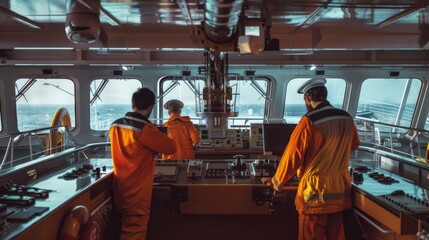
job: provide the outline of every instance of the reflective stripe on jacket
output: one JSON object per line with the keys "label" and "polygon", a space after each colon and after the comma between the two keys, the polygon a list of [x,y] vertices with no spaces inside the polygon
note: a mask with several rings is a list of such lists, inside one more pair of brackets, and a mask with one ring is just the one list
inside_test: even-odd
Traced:
{"label": "reflective stripe on jacket", "polygon": [[132,112],[128,112],[124,118],[120,118],[112,123],[109,133],[111,144],[111,152],[114,170],[114,180],[113,193],[115,206],[120,210],[129,212],[138,209],[148,212],[150,208],[154,174],[155,158],[158,153],[172,153],[176,150],[174,142],[164,134],[157,129],[147,118],[140,114]]}
{"label": "reflective stripe on jacket", "polygon": [[168,121],[162,125],[168,128],[168,135],[175,142],[177,151],[173,154],[167,155],[162,155],[162,159],[174,160],[195,159],[195,155],[194,153],[193,146],[199,144],[200,140],[199,132],[196,128],[193,123],[188,116],[182,116],[173,113],[170,117]]}
{"label": "reflective stripe on jacket", "polygon": [[351,151],[357,148],[360,142],[357,133],[353,120],[347,112],[333,107],[327,101],[320,104],[313,110],[304,115],[296,127],[283,154],[277,171],[273,179],[274,189],[279,191],[284,184],[297,172],[300,180],[295,201],[296,208],[299,213],[308,214],[318,214],[338,212],[351,207],[351,178],[348,170]]}

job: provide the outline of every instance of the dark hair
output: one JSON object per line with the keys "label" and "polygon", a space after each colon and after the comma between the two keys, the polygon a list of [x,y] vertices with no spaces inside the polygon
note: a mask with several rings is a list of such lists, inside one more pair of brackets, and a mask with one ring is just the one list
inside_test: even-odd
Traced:
{"label": "dark hair", "polygon": [[319,86],[321,87],[316,87],[308,90],[305,94],[307,96],[313,101],[318,102],[322,101],[326,101],[327,97],[327,88],[324,86]]}
{"label": "dark hair", "polygon": [[155,95],[153,91],[148,88],[138,88],[136,92],[133,93],[132,98],[132,107],[135,108],[142,110],[147,109],[147,108],[155,103]]}
{"label": "dark hair", "polygon": [[181,112],[181,108],[180,104],[176,103],[177,102],[173,102],[169,104],[169,110],[174,113],[179,113]]}

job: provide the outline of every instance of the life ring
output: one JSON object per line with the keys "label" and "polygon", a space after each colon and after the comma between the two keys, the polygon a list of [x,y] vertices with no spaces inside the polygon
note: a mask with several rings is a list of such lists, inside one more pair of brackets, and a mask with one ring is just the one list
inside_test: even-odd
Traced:
{"label": "life ring", "polygon": [[64,221],[61,230],[59,238],[61,240],[95,240],[99,239],[99,230],[98,226],[92,218],[87,208],[83,205],[79,205],[74,207],[71,212]]}
{"label": "life ring", "polygon": [[[58,128],[52,128],[50,131],[49,136],[45,138],[45,154],[48,155],[58,152],[64,149],[63,144],[64,146],[63,135],[59,130]],[[69,113],[67,109],[62,107],[62,108],[57,109],[51,122],[51,127],[55,127],[61,125],[63,125],[69,128],[71,128],[71,119]]]}

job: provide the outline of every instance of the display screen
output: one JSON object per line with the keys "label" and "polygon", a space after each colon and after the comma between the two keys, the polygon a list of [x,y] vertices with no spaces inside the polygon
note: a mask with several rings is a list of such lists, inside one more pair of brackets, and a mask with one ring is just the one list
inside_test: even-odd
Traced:
{"label": "display screen", "polygon": [[225,132],[222,130],[211,130],[210,133],[210,138],[225,138]]}
{"label": "display screen", "polygon": [[155,168],[155,173],[160,173],[164,176],[175,176],[177,174],[177,170],[178,166],[172,165],[156,165]]}
{"label": "display screen", "polygon": [[292,133],[295,128],[296,124],[286,124],[276,123],[274,124],[263,124],[263,150],[265,155],[274,155],[281,156],[283,153],[289,141],[290,137]]}
{"label": "display screen", "polygon": [[222,170],[226,169],[230,169],[229,163],[227,162],[208,162],[207,169]]}

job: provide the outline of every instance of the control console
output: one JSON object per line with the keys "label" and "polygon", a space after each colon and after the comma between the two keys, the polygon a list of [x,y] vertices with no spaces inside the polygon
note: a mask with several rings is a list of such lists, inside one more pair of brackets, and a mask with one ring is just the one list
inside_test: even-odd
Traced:
{"label": "control console", "polygon": [[198,177],[202,177],[202,161],[200,160],[189,160],[187,168],[187,177],[191,177],[193,178]]}
{"label": "control console", "polygon": [[225,178],[229,176],[231,177],[240,178],[249,178],[250,174],[246,163],[242,163],[241,167],[239,167],[230,162],[224,162],[210,161],[206,163],[205,174],[203,175],[207,178]]}
{"label": "control console", "polygon": [[218,148],[227,149],[243,149],[245,145],[243,141],[243,137],[248,139],[248,132],[243,132],[238,129],[213,129],[201,128],[200,131],[201,140],[200,141],[200,148],[207,148],[214,149]]}

